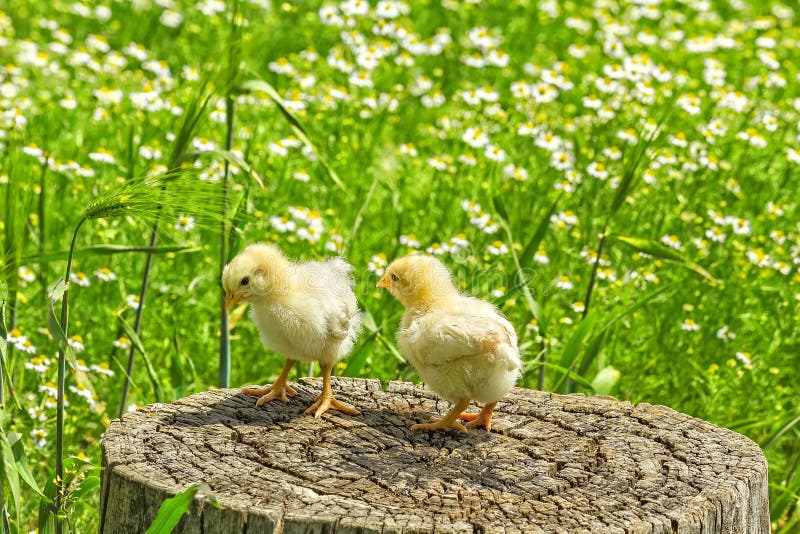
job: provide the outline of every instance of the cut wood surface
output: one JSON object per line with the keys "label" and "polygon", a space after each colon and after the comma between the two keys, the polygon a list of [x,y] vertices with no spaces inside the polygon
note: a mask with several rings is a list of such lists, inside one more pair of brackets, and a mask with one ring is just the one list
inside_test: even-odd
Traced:
{"label": "cut wood surface", "polygon": [[[760,534],[769,532],[766,460],[758,446],[744,436],[662,406],[621,402],[609,397],[591,397],[515,389],[497,407],[492,433],[471,429],[468,434],[411,432],[410,425],[445,413],[450,406],[431,391],[409,383],[391,382],[384,391],[378,381],[338,378],[332,383],[336,397],[361,409],[359,417],[331,411],[318,420],[302,413],[320,391],[320,381],[307,379],[295,385],[298,394],[286,404],[275,401],[256,408],[256,398],[232,389],[207,391],[167,404],[152,404],[112,422],[102,439],[104,469],[100,531],[105,534],[145,532],[164,499],[195,483],[205,483],[176,532],[233,533],[481,532],[720,533]],[[213,506],[204,494],[213,494],[220,506]]]}

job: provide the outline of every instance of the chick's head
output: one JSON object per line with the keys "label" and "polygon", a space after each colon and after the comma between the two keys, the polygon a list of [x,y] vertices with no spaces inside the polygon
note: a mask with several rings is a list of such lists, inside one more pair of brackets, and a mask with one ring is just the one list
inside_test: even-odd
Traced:
{"label": "chick's head", "polygon": [[451,274],[447,267],[434,257],[419,255],[403,257],[394,261],[386,270],[377,287],[387,288],[406,308],[412,308],[416,306],[433,304],[441,300],[453,296],[457,291],[452,281]]}
{"label": "chick's head", "polygon": [[285,276],[290,263],[283,255],[278,248],[272,245],[256,244],[247,247],[235,257],[223,270],[222,281],[226,302],[226,309],[230,309],[240,301],[252,302],[262,298],[267,298],[272,294],[281,292],[284,286]]}

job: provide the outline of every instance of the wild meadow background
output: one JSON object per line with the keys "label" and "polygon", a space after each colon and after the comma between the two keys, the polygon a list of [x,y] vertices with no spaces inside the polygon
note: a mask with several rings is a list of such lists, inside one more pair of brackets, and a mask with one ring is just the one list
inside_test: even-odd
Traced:
{"label": "wild meadow background", "polygon": [[[100,437],[110,420],[126,410],[216,387],[270,382],[278,373],[283,358],[264,349],[242,305],[227,320],[220,312],[220,265],[248,242],[272,241],[298,260],[344,255],[354,266],[366,330],[339,375],[419,381],[394,342],[401,306],[374,286],[389,260],[411,252],[435,254],[453,269],[463,290],[494,301],[518,329],[526,366],[521,386],[561,392],[577,391],[665,405],[745,434],[760,444],[769,459],[772,525],[780,533],[800,529],[800,381],[798,377],[800,301],[800,77],[800,12],[794,3],[753,0],[607,0],[560,2],[553,0],[286,1],[178,0],[38,1],[0,0],[0,241],[2,245],[0,431],[2,532],[49,531],[55,512],[76,533],[98,528]],[[63,419],[59,422],[59,362],[63,363]],[[298,365],[293,379],[309,372]]]}

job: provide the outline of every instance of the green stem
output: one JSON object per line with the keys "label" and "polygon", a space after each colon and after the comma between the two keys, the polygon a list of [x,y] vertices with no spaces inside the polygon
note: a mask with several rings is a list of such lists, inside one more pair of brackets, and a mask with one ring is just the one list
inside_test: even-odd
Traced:
{"label": "green stem", "polygon": [[[5,378],[4,371],[7,365],[7,360],[4,361],[5,356],[0,353],[0,410],[5,406]],[[0,304],[0,329],[4,335],[6,334],[5,319],[6,306],[7,302],[5,299]],[[0,503],[4,502],[2,499],[2,489],[0,486]]]}
{"label": "green stem", "polygon": [[588,313],[594,285],[595,285],[596,276],[607,233],[607,229],[608,223],[604,227],[602,232],[599,237],[600,237],[599,243],[596,252],[596,257],[594,261],[587,290],[584,301],[584,308],[582,314],[582,319],[585,319]]}
{"label": "green stem", "polygon": [[540,364],[539,371],[537,381],[537,389],[544,392],[545,378],[547,358],[547,345],[546,341],[542,338],[541,347],[541,351]]}
{"label": "green stem", "polygon": [[362,223],[365,211],[373,196],[378,184],[379,178],[379,173],[375,171],[375,175],[364,199],[358,211],[354,220],[352,229],[340,253],[340,254],[345,257]]}
{"label": "green stem", "polygon": [[[46,175],[48,167],[49,157],[45,156],[41,171],[40,180],[40,191],[38,204],[39,250],[40,257],[44,257],[45,250],[46,228],[45,210],[46,204]],[[46,264],[42,262],[39,265],[39,275],[43,302],[46,303],[48,298]]]}
{"label": "green stem", "polygon": [[[220,388],[228,388],[230,383],[230,350],[228,316],[225,306],[225,298],[224,289],[220,289],[220,330],[219,353],[219,371],[218,384]],[[229,163],[226,158],[224,164],[223,189],[223,215],[221,225],[219,268],[220,279],[227,262],[227,251],[228,229],[227,215],[229,202],[228,195]],[[232,145],[234,114],[234,101],[230,93],[226,98],[226,133],[225,150],[230,152]]]}
{"label": "green stem", "polygon": [[[606,221],[599,237],[599,242],[596,251],[596,257],[593,263],[592,269],[584,301],[584,308],[582,314],[582,320],[584,320],[588,314],[592,295],[596,279],[597,272],[600,262],[605,240],[607,235],[607,231],[610,221],[610,216]],[[567,377],[565,384],[565,388],[568,393],[573,391],[574,387],[574,382],[571,378]],[[577,366],[573,364],[572,371],[576,372]]]}
{"label": "green stem", "polygon": [[[62,534],[63,526],[60,512],[61,512],[64,485],[63,484],[63,451],[64,417],[64,398],[66,365],[65,348],[60,348],[58,355],[57,408],[56,453],[56,483],[57,489],[55,501],[56,512],[55,525],[56,534]],[[60,322],[65,338],[68,334],[68,315],[69,283],[74,250],[79,229],[87,219],[83,217],[77,225],[72,238],[64,280],[65,286],[62,302]]]}
{"label": "green stem", "polygon": [[[139,295],[138,307],[136,311],[134,325],[134,331],[137,336],[140,334],[142,315],[151,268],[154,254],[151,249],[147,255],[140,288]],[[119,410],[119,418],[125,413],[131,378],[132,376],[136,350],[135,344],[131,343],[129,350],[128,359]],[[161,212],[161,207],[159,204],[158,211],[158,216],[152,227],[149,248],[154,248],[158,237]]]}
{"label": "green stem", "polygon": [[[11,532],[9,517],[5,506],[3,506],[2,511],[2,518],[3,532]],[[4,498],[2,493],[2,489],[0,489],[0,498]],[[5,502],[4,500],[1,502]]]}
{"label": "green stem", "polygon": [[[8,299],[7,303],[8,320],[5,325],[8,330],[16,329],[17,315],[17,298],[19,279],[17,271],[20,263],[18,241],[23,232],[18,232],[16,222],[18,218],[15,214],[15,208],[20,205],[19,198],[20,187],[11,181],[6,187],[5,237],[5,245],[4,256],[7,262],[4,267]],[[6,369],[9,374],[6,378],[9,394],[12,399],[16,398],[14,384],[18,376],[13,357],[15,349],[14,345],[7,343],[6,352]],[[14,173],[9,173],[9,177],[14,177]]]}

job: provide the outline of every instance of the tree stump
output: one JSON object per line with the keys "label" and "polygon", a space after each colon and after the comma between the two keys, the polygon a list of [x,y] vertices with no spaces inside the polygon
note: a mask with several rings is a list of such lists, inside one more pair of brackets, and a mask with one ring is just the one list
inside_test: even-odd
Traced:
{"label": "tree stump", "polygon": [[411,432],[410,425],[445,413],[450,406],[429,390],[407,383],[392,382],[384,392],[379,381],[337,378],[333,383],[336,397],[361,409],[359,417],[331,411],[318,420],[302,413],[320,391],[320,382],[308,378],[295,385],[298,394],[286,404],[275,401],[256,408],[256,398],[232,389],[198,393],[171,404],[152,404],[112,422],[102,441],[104,469],[100,534],[144,532],[153,520],[162,501],[194,483],[204,483],[221,506],[217,508],[200,491],[176,531],[208,534],[259,533],[521,532],[530,533],[769,533],[767,464],[759,447],[744,436],[662,406],[621,402],[609,397],[564,396],[516,388],[497,408],[492,431],[471,430],[467,433]]}

